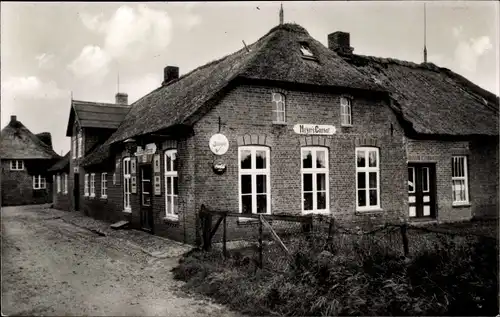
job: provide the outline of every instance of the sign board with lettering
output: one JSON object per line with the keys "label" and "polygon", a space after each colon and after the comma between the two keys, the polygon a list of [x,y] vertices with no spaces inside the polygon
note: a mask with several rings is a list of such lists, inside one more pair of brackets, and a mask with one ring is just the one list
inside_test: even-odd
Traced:
{"label": "sign board with lettering", "polygon": [[313,135],[332,135],[336,133],[336,129],[335,126],[331,125],[325,125],[303,124],[296,124],[293,128],[294,132],[298,134]]}
{"label": "sign board with lettering", "polygon": [[229,147],[229,142],[227,138],[227,137],[222,134],[218,133],[220,134],[216,134],[211,137],[209,142],[209,146],[212,152],[217,155],[222,155],[226,153]]}

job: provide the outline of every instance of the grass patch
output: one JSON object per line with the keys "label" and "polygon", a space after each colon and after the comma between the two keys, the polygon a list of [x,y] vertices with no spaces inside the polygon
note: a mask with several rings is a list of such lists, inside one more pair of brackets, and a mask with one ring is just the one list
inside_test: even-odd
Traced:
{"label": "grass patch", "polygon": [[[471,236],[465,237],[452,237],[444,235],[412,233],[410,239],[413,243],[411,258],[405,258],[391,245],[386,240],[380,239],[365,240],[356,238],[335,239],[329,244],[323,236],[308,240],[298,238],[286,241],[293,254],[291,260],[279,262],[286,267],[279,273],[274,272],[272,265],[266,263],[263,270],[259,269],[252,257],[240,252],[232,252],[225,261],[219,249],[209,252],[195,251],[185,256],[173,271],[176,279],[186,281],[185,288],[210,296],[234,309],[250,315],[320,316],[337,315],[470,315],[478,316],[498,314],[498,246],[494,239]],[[265,252],[265,257],[280,257],[280,251]]]}

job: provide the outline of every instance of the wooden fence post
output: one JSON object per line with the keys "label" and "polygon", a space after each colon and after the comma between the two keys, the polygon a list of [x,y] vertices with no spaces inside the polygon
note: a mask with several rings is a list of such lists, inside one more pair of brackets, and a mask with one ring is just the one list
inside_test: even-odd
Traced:
{"label": "wooden fence post", "polygon": [[263,267],[263,226],[262,215],[260,215],[259,218],[259,265],[262,270]]}
{"label": "wooden fence post", "polygon": [[408,238],[407,233],[407,224],[404,224],[400,226],[401,230],[402,238],[403,242],[404,254],[405,257],[408,256],[409,252]]}
{"label": "wooden fence post", "polygon": [[205,213],[204,222],[204,244],[203,248],[205,251],[209,251],[211,248],[211,230],[212,218],[211,214],[207,213]]}
{"label": "wooden fence post", "polygon": [[223,255],[225,259],[226,257],[226,253],[227,249],[226,242],[227,238],[226,234],[227,226],[227,220],[226,222],[227,215],[224,215],[223,222]]}

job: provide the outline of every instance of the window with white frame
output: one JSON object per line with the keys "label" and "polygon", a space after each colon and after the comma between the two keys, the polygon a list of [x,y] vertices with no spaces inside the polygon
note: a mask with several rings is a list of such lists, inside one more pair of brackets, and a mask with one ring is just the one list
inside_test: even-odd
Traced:
{"label": "window with white frame", "polygon": [[40,175],[34,175],[33,178],[33,189],[45,189],[46,187],[46,181],[45,177],[44,177]]}
{"label": "window with white frame", "polygon": [[24,164],[23,160],[11,160],[10,163],[10,170],[23,170],[24,168]]}
{"label": "window with white frame", "polygon": [[468,204],[469,202],[468,186],[467,165],[467,156],[452,156],[452,186],[453,204]]}
{"label": "window with white frame", "polygon": [[77,137],[77,146],[78,144],[77,157],[79,158],[83,156],[83,137],[81,128],[78,132]]}
{"label": "window with white frame", "polygon": [[272,92],[272,121],[275,123],[284,123],[286,122],[285,109],[286,111],[285,95],[281,93],[274,92],[273,94]]}
{"label": "window with white frame", "polygon": [[84,196],[89,196],[89,174],[85,174],[84,179]]}
{"label": "window with white frame", "polygon": [[239,210],[241,214],[271,213],[270,188],[270,148],[261,146],[244,146],[239,148],[238,154],[239,164]]}
{"label": "window with white frame", "polygon": [[101,197],[103,198],[107,198],[107,173],[102,173],[101,176]]}
{"label": "window with white frame", "polygon": [[166,217],[177,218],[178,216],[178,165],[177,150],[173,149],[165,151],[164,156],[164,161],[165,193]]}
{"label": "window with white frame", "polygon": [[131,210],[130,200],[131,192],[131,164],[130,157],[128,157],[123,159],[123,175],[124,187],[123,185],[124,191],[124,210],[128,212],[132,211]]}
{"label": "window with white frame", "polygon": [[367,210],[380,209],[380,174],[379,149],[374,147],[360,147],[356,149],[356,190],[357,210],[362,211]]}
{"label": "window with white frame", "polygon": [[351,126],[352,124],[352,114],[351,99],[347,97],[341,97],[340,100],[341,120],[341,125],[344,126]]}
{"label": "window with white frame", "polygon": [[90,176],[90,197],[95,197],[95,173],[91,173]]}
{"label": "window with white frame", "polygon": [[77,141],[75,136],[73,136],[71,137],[72,145],[72,158],[75,159],[77,158]]}
{"label": "window with white frame", "polygon": [[66,174],[63,174],[63,181],[64,191],[63,189],[64,194],[67,194],[68,192],[68,174],[64,173]]}
{"label": "window with white frame", "polygon": [[61,191],[61,176],[59,173],[57,176],[57,193],[60,193]]}
{"label": "window with white frame", "polygon": [[302,209],[304,213],[325,213],[329,212],[329,186],[328,182],[329,178],[328,155],[328,149],[321,147],[303,147],[301,150],[302,191]]}

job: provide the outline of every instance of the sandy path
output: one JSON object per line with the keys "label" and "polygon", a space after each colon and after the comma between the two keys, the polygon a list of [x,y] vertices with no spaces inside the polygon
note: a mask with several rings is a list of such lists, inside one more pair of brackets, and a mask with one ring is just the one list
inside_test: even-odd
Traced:
{"label": "sandy path", "polygon": [[162,259],[152,257],[141,251],[130,247],[130,243],[123,238],[123,230],[117,237],[112,234],[103,237],[57,218],[62,212],[53,210],[43,211],[36,208],[10,207],[1,210],[2,260],[2,313],[8,315],[43,315],[74,316],[78,315],[141,316],[237,316],[226,308],[203,299],[191,297],[180,291],[181,282],[173,280],[170,270],[179,260],[175,256]]}

